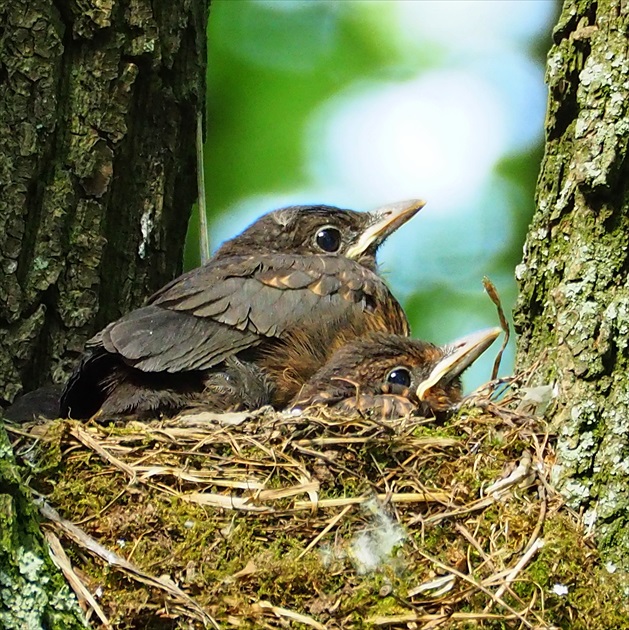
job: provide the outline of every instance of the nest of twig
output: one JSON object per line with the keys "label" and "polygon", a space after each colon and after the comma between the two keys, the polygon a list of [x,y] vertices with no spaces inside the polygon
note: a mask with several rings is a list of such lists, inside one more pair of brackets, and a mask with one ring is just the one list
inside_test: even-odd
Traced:
{"label": "nest of twig", "polygon": [[395,628],[477,627],[496,628],[621,628],[622,608],[577,520],[549,485],[548,477],[553,461],[552,442],[542,420],[518,412],[514,395],[494,403],[487,392],[472,399],[444,425],[416,417],[387,421],[372,418],[339,416],[320,409],[294,416],[263,410],[254,414],[195,414],[159,422],[104,425],[59,421],[12,430],[16,452],[31,470],[30,486],[42,496],[47,536],[53,552],[94,625],[128,628],[232,627]]}

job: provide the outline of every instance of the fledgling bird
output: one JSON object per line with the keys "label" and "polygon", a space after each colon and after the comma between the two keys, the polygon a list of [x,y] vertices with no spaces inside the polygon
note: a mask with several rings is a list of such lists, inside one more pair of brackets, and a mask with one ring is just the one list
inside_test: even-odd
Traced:
{"label": "fledgling bird", "polygon": [[319,404],[335,407],[348,412],[356,410],[388,418],[412,415],[441,418],[462,398],[461,373],[489,347],[501,332],[500,328],[492,328],[471,334],[444,346],[437,346],[428,342],[397,335],[375,333],[349,343],[336,352],[302,389],[290,406],[296,410]]}
{"label": "fledgling bird", "polygon": [[[423,208],[424,201],[410,200],[363,213],[326,206],[294,206],[270,212],[221,247],[209,262],[180,276],[149,298],[146,304],[110,324],[87,343],[87,349],[67,383],[60,401],[61,417],[88,418],[100,411],[103,416],[147,412],[172,412],[192,404],[207,402],[213,407],[212,384],[217,378],[233,382],[239,365],[259,374],[269,403],[283,408],[333,352],[350,340],[376,330],[407,336],[410,330],[404,312],[376,271],[376,252],[383,240]],[[230,408],[248,395],[237,387],[220,403]],[[244,406],[249,408],[255,401],[245,399]]]}

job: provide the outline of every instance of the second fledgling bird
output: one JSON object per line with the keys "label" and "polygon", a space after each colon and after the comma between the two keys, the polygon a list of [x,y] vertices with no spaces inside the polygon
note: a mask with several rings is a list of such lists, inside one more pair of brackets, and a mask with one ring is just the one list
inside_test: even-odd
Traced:
{"label": "second fledgling bird", "polygon": [[493,342],[502,331],[498,328],[492,328],[471,334],[443,346],[402,336],[377,333],[352,341],[336,352],[302,389],[292,402],[292,408],[302,409],[308,406],[321,404],[349,411],[371,412],[386,418],[414,415],[440,418],[462,399],[461,375]]}

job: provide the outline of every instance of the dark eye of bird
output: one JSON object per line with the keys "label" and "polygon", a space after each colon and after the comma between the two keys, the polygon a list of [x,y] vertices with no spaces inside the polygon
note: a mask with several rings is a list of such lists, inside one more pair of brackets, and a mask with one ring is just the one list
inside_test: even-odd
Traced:
{"label": "dark eye of bird", "polygon": [[407,387],[411,386],[411,375],[409,370],[403,367],[397,367],[390,371],[386,379],[387,383],[395,384]]}
{"label": "dark eye of bird", "polygon": [[336,227],[327,226],[318,230],[315,237],[315,244],[322,250],[329,253],[333,253],[339,250],[342,241],[340,232]]}

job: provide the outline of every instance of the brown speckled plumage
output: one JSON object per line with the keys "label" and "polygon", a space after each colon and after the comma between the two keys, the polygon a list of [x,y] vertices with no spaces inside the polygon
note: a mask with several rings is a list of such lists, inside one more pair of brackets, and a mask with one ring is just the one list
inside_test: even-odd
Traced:
{"label": "brown speckled plumage", "polygon": [[461,374],[496,338],[499,329],[488,329],[444,346],[437,346],[431,343],[398,335],[375,333],[359,339],[352,340],[338,350],[327,362],[303,387],[291,403],[296,409],[318,404],[333,406],[346,410],[370,411],[386,417],[401,416],[411,414],[426,417],[441,417],[462,399]]}

